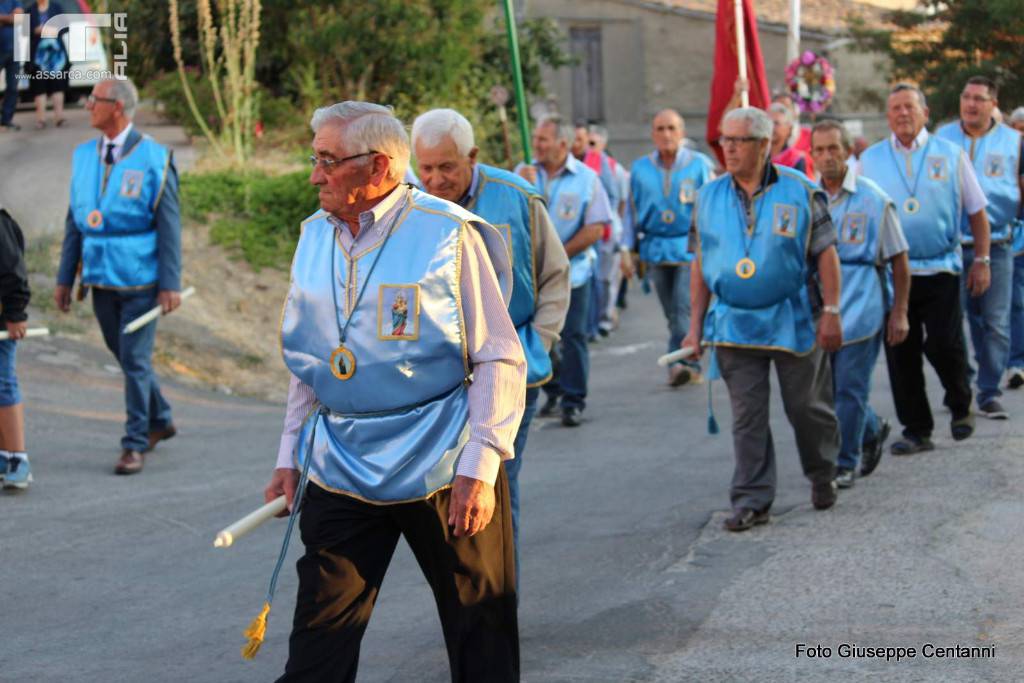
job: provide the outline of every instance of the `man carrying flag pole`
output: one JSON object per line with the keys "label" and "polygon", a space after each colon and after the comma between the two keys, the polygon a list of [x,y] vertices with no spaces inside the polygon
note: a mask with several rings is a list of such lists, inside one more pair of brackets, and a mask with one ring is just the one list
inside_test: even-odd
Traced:
{"label": "man carrying flag pole", "polygon": [[739,106],[766,109],[770,102],[770,92],[757,32],[756,19],[750,0],[719,0],[717,9],[714,65],[706,136],[720,163],[724,163],[721,149],[718,144],[721,119],[728,111]]}

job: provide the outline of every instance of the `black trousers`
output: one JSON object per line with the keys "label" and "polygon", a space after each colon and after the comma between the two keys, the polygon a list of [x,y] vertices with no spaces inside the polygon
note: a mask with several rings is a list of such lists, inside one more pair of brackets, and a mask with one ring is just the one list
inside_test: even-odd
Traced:
{"label": "black trousers", "polygon": [[309,483],[300,516],[301,536],[307,550],[297,564],[299,581],[297,602],[285,673],[277,683],[338,683],[355,681],[360,645],[384,577],[400,536],[405,537],[434,593],[450,661],[452,682],[462,683],[519,681],[519,650],[513,536],[507,481],[503,467],[495,484],[496,508],[490,525],[473,537],[454,537],[448,525],[450,490],[446,489],[423,501],[388,505],[369,504],[345,495],[332,493]]}
{"label": "black trousers", "polygon": [[934,422],[925,389],[922,355],[926,357],[937,373],[945,391],[944,403],[950,410],[954,420],[969,415],[972,396],[969,381],[969,369],[963,330],[963,317],[960,299],[960,276],[946,273],[927,276],[912,276],[909,297],[908,317],[910,330],[907,339],[901,344],[894,347],[886,345],[885,350],[896,412],[907,436],[930,437],[934,428]]}

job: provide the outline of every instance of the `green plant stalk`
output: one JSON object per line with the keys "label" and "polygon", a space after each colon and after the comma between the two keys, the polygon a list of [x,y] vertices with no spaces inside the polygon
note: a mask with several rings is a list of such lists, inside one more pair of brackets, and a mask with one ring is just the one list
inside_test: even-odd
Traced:
{"label": "green plant stalk", "polygon": [[177,0],[169,0],[169,15],[174,57],[182,85],[182,89],[191,112],[201,131],[219,156],[224,156],[223,148],[206,123],[199,111],[192,92],[186,78],[183,60],[181,55],[180,30],[178,19],[178,9]]}
{"label": "green plant stalk", "polygon": [[526,164],[532,163],[530,144],[530,136],[527,107],[523,81],[518,40],[512,0],[503,0],[507,31],[512,62],[516,102],[524,159]]}

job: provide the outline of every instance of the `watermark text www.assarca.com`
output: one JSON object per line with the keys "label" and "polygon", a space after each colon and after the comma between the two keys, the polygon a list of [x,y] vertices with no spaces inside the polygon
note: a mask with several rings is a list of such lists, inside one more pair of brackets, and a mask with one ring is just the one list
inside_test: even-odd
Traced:
{"label": "watermark text www.assarca.com", "polygon": [[[40,38],[58,38],[62,32],[67,31],[68,45],[68,58],[72,64],[88,61],[90,32],[96,32],[105,29],[112,29],[112,71],[98,73],[121,79],[126,79],[128,50],[127,41],[127,13],[60,14],[53,17],[43,25]],[[23,13],[14,16],[14,62],[23,64],[30,61],[30,16]],[[79,76],[87,76],[89,72],[82,72]]]}

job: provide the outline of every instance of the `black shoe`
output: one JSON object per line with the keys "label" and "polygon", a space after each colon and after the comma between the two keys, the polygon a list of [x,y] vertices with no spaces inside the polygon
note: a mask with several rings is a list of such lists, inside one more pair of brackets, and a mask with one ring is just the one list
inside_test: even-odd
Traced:
{"label": "black shoe", "polygon": [[554,417],[558,413],[559,407],[559,397],[555,396],[547,396],[545,403],[538,413],[539,417],[546,418]]}
{"label": "black shoe", "polygon": [[989,419],[998,420],[1005,420],[1009,418],[1007,411],[997,399],[991,399],[979,407],[979,414]]}
{"label": "black shoe", "polygon": [[825,510],[831,508],[835,503],[837,499],[837,487],[835,481],[826,481],[812,484],[812,504],[815,509],[820,510]]}
{"label": "black shoe", "polygon": [[910,455],[921,452],[934,450],[935,446],[929,437],[919,437],[909,434],[905,434],[903,438],[893,443],[889,451],[895,456],[901,456]]}
{"label": "black shoe", "polygon": [[955,419],[951,422],[951,434],[955,441],[960,441],[964,440],[972,435],[975,428],[975,420],[973,414],[969,413],[966,416]]}
{"label": "black shoe", "polygon": [[885,419],[881,420],[878,434],[876,438],[866,443],[862,446],[862,459],[860,471],[860,475],[863,477],[870,475],[877,467],[884,452],[884,445],[891,432],[891,424]]}
{"label": "black shoe", "polygon": [[769,510],[758,511],[748,508],[744,508],[734,512],[733,515],[726,519],[723,524],[723,528],[729,531],[736,532],[744,531],[749,529],[756,525],[767,524],[770,520],[770,515]]}
{"label": "black shoe", "polygon": [[838,468],[835,479],[835,483],[839,489],[845,489],[852,488],[855,484],[855,473],[853,469],[843,468]]}
{"label": "black shoe", "polygon": [[563,410],[561,419],[563,426],[570,427],[574,427],[579,426],[582,422],[582,410],[577,407],[570,407]]}
{"label": "black shoe", "polygon": [[1015,368],[1010,371],[1010,376],[1008,380],[1007,387],[1010,389],[1018,389],[1024,386],[1024,370],[1019,368]]}

